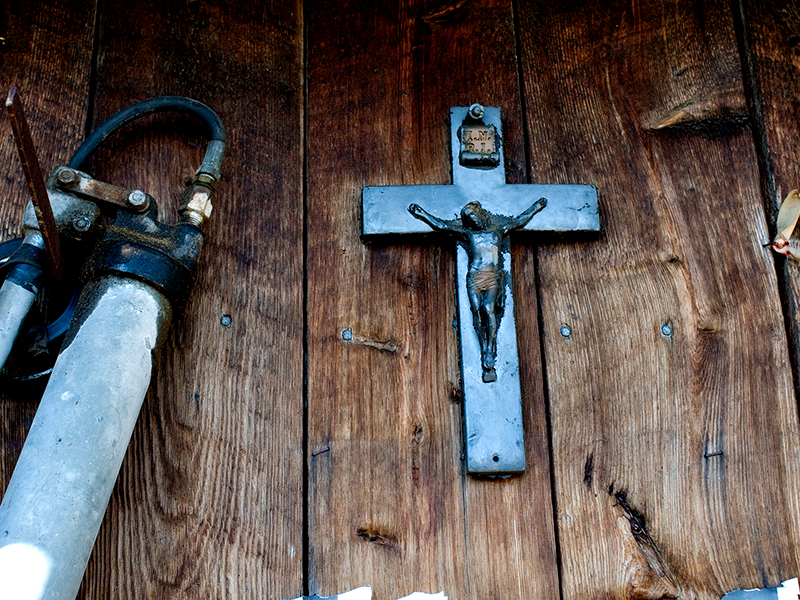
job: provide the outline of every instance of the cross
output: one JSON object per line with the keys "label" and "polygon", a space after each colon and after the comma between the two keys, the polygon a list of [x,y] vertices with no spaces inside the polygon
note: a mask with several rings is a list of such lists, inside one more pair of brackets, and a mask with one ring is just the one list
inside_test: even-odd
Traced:
{"label": "cross", "polygon": [[474,475],[501,476],[524,472],[525,462],[519,365],[514,314],[508,233],[513,230],[546,233],[600,232],[596,189],[589,185],[506,184],[505,179],[499,107],[470,106],[451,108],[452,185],[430,185],[365,187],[362,196],[363,219],[362,234],[366,242],[409,235],[430,236],[437,232],[457,239],[457,278],[467,472]]}

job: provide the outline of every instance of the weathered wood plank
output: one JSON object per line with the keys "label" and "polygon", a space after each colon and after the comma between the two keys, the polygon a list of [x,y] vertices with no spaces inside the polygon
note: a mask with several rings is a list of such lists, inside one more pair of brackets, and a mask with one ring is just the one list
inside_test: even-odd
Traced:
{"label": "weathered wood plank", "polygon": [[[515,597],[557,598],[558,593],[546,433],[533,279],[518,279],[517,290],[528,470],[524,476],[500,482],[466,479],[460,455],[463,446],[454,301],[454,249],[429,246],[364,246],[360,240],[360,194],[363,186],[446,183],[450,181],[449,108],[478,102],[503,108],[508,181],[524,182],[524,154],[510,2],[497,1],[475,6],[464,3],[315,3],[308,9],[309,79],[308,151],[309,527],[309,591],[328,594],[370,583],[378,600],[396,598],[416,590],[447,593],[453,599]],[[515,262],[532,259],[531,249],[514,252]]]}
{"label": "weathered wood plank", "polygon": [[[229,148],[195,288],[183,315],[178,315],[154,372],[153,381],[84,583],[83,598],[289,598],[302,594],[302,367],[303,363],[302,266],[302,20],[298,3],[144,1],[133,3],[121,1],[103,2],[100,29],[96,123],[135,101],[158,95],[187,95],[215,108],[228,128]],[[112,139],[95,158],[95,175],[118,185],[143,188],[162,202],[161,213],[172,221],[184,180],[198,166],[205,145],[203,128],[186,116],[172,115],[135,124]],[[220,324],[223,314],[231,317],[230,328]]]}
{"label": "weathered wood plank", "polygon": [[[523,4],[520,9],[524,76],[534,179],[548,183],[589,182],[598,186],[605,233],[597,243],[541,246],[539,257],[540,294],[553,442],[553,460],[564,598],[715,598],[735,588],[773,585],[798,573],[798,500],[800,493],[797,414],[772,256],[761,246],[766,234],[753,141],[749,130],[732,17],[725,3],[656,2],[605,4],[602,11],[587,3]],[[558,333],[562,323],[572,328],[569,338]]]}
{"label": "weathered wood plank", "polygon": [[[0,7],[0,95],[4,101],[10,87],[18,86],[42,168],[46,177],[54,166],[65,163],[84,137],[89,97],[95,7],[93,2],[83,3],[61,1],[46,3],[9,2]],[[10,393],[0,382],[0,491],[4,491],[9,481],[36,408],[39,389],[19,388]],[[0,192],[0,242],[18,237],[21,218],[29,197],[13,138],[10,124],[4,110],[0,120],[0,163],[3,167]]]}
{"label": "weathered wood plank", "polygon": [[[774,226],[780,204],[790,190],[800,187],[800,166],[796,159],[798,142],[797,125],[800,120],[800,113],[796,100],[800,86],[796,78],[800,70],[794,61],[798,45],[797,27],[800,22],[800,10],[794,2],[741,2],[743,20],[748,43],[745,48],[752,77],[754,112],[758,127],[762,182],[769,215],[770,234],[775,235]],[[795,262],[778,257],[775,261],[786,290],[787,324],[791,333],[795,365],[800,364],[800,326],[798,322],[800,295],[800,273]]]}

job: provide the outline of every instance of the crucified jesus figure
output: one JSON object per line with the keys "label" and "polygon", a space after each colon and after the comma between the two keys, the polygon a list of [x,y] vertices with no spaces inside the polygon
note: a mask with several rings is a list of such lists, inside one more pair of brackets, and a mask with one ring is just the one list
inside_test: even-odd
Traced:
{"label": "crucified jesus figure", "polygon": [[462,208],[460,219],[444,220],[431,214],[416,204],[411,204],[407,209],[413,216],[429,225],[432,229],[449,234],[465,247],[468,257],[467,289],[475,329],[477,333],[481,351],[482,379],[485,383],[496,381],[497,376],[494,368],[497,350],[497,333],[505,304],[505,285],[503,264],[503,246],[508,232],[524,227],[538,212],[545,208],[547,202],[545,198],[540,199],[516,217],[509,217],[493,214],[484,209],[479,202],[470,202]]}

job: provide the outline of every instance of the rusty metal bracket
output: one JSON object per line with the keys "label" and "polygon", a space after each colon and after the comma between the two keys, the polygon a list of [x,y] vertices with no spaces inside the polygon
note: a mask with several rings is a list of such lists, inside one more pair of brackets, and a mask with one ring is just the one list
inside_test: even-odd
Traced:
{"label": "rusty metal bracket", "polygon": [[59,283],[63,280],[64,268],[58,231],[43,176],[34,145],[16,87],[11,87],[6,102],[6,106],[12,126],[15,141],[26,180],[47,254],[51,273],[54,279]]}

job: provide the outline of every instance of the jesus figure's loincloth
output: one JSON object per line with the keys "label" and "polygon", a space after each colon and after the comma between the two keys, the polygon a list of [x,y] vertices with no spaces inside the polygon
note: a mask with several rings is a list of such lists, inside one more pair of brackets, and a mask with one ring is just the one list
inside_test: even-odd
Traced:
{"label": "jesus figure's loincloth", "polygon": [[502,281],[502,272],[498,267],[489,265],[468,272],[467,277],[467,288],[471,291],[481,293],[494,290],[500,290]]}

